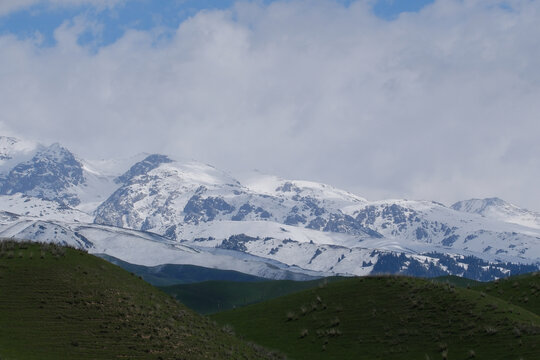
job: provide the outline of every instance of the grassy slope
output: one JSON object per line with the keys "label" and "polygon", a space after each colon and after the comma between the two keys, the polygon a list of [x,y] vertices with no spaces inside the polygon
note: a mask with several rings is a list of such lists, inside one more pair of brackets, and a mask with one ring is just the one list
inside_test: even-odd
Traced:
{"label": "grassy slope", "polygon": [[329,279],[309,281],[291,281],[287,280],[256,282],[244,282],[212,281],[163,287],[161,289],[192,309],[200,313],[208,314],[243,306],[264,301],[295,292],[316,287],[321,284],[327,281],[333,281],[334,277]]}
{"label": "grassy slope", "polygon": [[232,325],[236,332],[246,338],[272,348],[278,349],[295,359],[465,359],[474,356],[478,359],[540,359],[540,317],[532,313],[484,293],[426,280],[401,277],[370,277],[349,279],[332,283],[322,288],[312,289],[243,308],[216,314],[211,317],[220,323]]}
{"label": "grassy slope", "polygon": [[215,359],[248,358],[257,359],[268,356],[263,351],[235,338],[213,324],[207,319],[195,314],[157,289],[118,267],[96,257],[71,249],[52,247],[45,248],[36,244],[22,245],[0,243],[0,359],[103,359],[125,358],[134,359]]}
{"label": "grassy slope", "polygon": [[472,288],[473,290],[482,291],[489,295],[495,296],[535,313],[540,316],[540,272],[534,272],[536,273],[522,275],[518,275],[488,283],[483,283]]}
{"label": "grassy slope", "polygon": [[447,283],[464,288],[466,287],[476,291],[479,291],[502,299],[508,302],[540,315],[540,271],[535,273],[523,274],[509,277],[486,283],[463,278],[455,276],[445,276],[432,279],[442,283]]}

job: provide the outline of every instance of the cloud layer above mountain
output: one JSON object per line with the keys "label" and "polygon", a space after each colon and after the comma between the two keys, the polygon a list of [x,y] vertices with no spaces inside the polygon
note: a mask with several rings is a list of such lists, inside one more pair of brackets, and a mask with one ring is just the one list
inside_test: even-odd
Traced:
{"label": "cloud layer above mountain", "polygon": [[119,40],[102,48],[79,43],[80,34],[100,31],[100,24],[81,15],[55,30],[55,46],[42,47],[39,35],[24,39],[8,34],[0,35],[0,129],[5,132],[46,142],[60,141],[85,158],[125,155],[143,151],[164,153],[205,161],[234,172],[254,168],[292,178],[304,178],[326,182],[351,190],[367,198],[402,197],[450,202],[469,197],[499,196],[525,207],[540,210],[540,140],[540,72],[537,65],[540,58],[540,1],[523,0],[506,1],[504,6],[489,0],[440,0],[416,13],[405,13],[391,22],[373,16],[369,2],[361,1],[345,6],[329,1],[293,1],[269,3],[238,3],[230,10],[204,11],[181,23],[177,29],[128,30]]}

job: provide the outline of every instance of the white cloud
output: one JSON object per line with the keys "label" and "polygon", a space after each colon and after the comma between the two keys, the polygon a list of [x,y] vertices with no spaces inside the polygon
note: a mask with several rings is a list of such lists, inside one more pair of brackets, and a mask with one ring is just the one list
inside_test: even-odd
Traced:
{"label": "white cloud", "polygon": [[10,12],[19,10],[36,4],[39,0],[2,0],[4,1],[0,1],[0,16],[10,13]]}
{"label": "white cloud", "polygon": [[54,33],[58,42],[54,48],[38,48],[33,41],[6,36],[0,38],[0,105],[3,125],[22,136],[64,143],[85,157],[152,151],[199,159],[233,171],[255,168],[289,177],[314,179],[350,189],[368,198],[397,197],[422,198],[450,202],[468,197],[499,196],[523,206],[540,210],[540,141],[540,73],[537,66],[540,55],[540,1],[517,0],[509,2],[514,10],[503,9],[490,0],[441,0],[417,13],[404,14],[392,23],[373,17],[366,2],[358,2],[346,8],[327,1],[290,1],[268,5],[240,3],[231,11],[205,11],[183,23],[169,40],[162,40],[157,32],[128,31],[121,39],[95,53],[77,44],[76,39],[87,24],[80,18],[74,24],[65,24]]}
{"label": "white cloud", "polygon": [[0,16],[3,16],[13,12],[23,10],[39,4],[43,4],[53,7],[80,6],[83,5],[90,5],[95,6],[100,9],[111,8],[121,3],[123,3],[127,0],[0,0]]}

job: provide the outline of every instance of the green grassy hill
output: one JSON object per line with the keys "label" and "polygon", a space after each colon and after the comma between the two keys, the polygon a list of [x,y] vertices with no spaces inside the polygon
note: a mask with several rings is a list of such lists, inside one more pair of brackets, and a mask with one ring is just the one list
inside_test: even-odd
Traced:
{"label": "green grassy hill", "polygon": [[35,244],[19,244],[11,242],[0,242],[0,359],[218,359],[250,359],[273,358],[266,350],[239,340],[231,335],[227,328],[223,329],[215,325],[207,318],[197,315],[162,292],[130,273],[101,259],[73,249]]}
{"label": "green grassy hill", "polygon": [[190,308],[202,314],[208,314],[244,306],[264,301],[292,293],[316,287],[329,281],[334,281],[339,278],[328,278],[328,279],[308,281],[297,281],[283,280],[259,282],[241,282],[219,281],[210,281],[192,284],[186,284],[161,287],[163,291],[169,294]]}
{"label": "green grassy hill", "polygon": [[488,283],[482,283],[479,285],[471,288],[478,291],[482,291],[487,294],[503,299],[513,304],[528,310],[540,316],[540,272],[534,272],[536,273],[513,276]]}
{"label": "green grassy hill", "polygon": [[323,287],[304,291],[257,304],[212,315],[217,322],[229,326],[246,338],[268,347],[278,349],[294,359],[494,359],[540,359],[540,316],[481,291],[475,291],[429,280],[403,277],[387,276],[348,279],[331,283]]}

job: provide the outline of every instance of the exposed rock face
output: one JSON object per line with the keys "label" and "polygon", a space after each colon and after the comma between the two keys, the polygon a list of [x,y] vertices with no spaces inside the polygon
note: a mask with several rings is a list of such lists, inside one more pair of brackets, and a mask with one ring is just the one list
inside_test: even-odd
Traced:
{"label": "exposed rock face", "polygon": [[158,154],[150,155],[143,160],[135,164],[125,173],[117,178],[116,182],[121,184],[129,182],[133,178],[139,175],[143,175],[154,169],[162,164],[173,162],[168,156]]}
{"label": "exposed rock face", "polygon": [[57,144],[54,144],[49,147],[37,152],[35,156],[30,160],[20,163],[13,168],[2,182],[1,186],[0,193],[10,195],[17,193],[33,196],[48,200],[54,200],[66,205],[74,206],[78,205],[79,200],[75,194],[69,192],[70,187],[82,184],[85,180],[83,174],[82,165],[74,156],[71,152]]}

